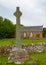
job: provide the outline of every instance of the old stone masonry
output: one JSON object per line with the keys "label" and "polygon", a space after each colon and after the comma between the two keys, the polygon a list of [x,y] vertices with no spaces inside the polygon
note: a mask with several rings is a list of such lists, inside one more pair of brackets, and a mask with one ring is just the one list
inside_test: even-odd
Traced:
{"label": "old stone masonry", "polygon": [[[37,52],[41,53],[42,52],[46,52],[46,42],[40,43],[42,42],[38,43],[25,44],[22,45],[22,48],[27,50],[29,54],[30,53]],[[16,47],[16,45],[14,44],[12,44],[8,46],[0,46],[0,54],[6,55],[11,52],[14,47]],[[3,49],[3,54],[2,52]]]}

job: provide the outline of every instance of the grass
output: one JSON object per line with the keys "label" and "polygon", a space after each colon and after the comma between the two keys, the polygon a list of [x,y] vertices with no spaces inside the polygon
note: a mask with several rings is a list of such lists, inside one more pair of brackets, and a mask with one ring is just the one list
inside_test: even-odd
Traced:
{"label": "grass", "polygon": [[[38,62],[38,65],[46,65],[46,52],[45,53],[44,52],[43,53],[31,53],[31,54],[29,54],[29,60],[25,62],[25,64],[23,64],[23,65],[29,65],[27,64],[28,61],[32,62],[31,61],[35,61]],[[46,38],[45,39],[43,38],[42,39],[23,39],[23,40],[21,40],[22,44],[38,43],[37,42],[46,42]],[[10,44],[13,44],[16,43],[16,40],[15,39],[2,39],[2,40],[0,40],[0,46],[2,46],[2,45],[10,45]],[[11,63],[10,64],[8,63],[8,57],[5,56],[0,56],[0,65],[15,65],[14,63]],[[22,64],[21,64],[22,65]]]}
{"label": "grass", "polygon": [[46,53],[42,52],[44,53],[36,53],[30,54],[30,60],[38,62],[38,65],[46,65]]}
{"label": "grass", "polygon": [[[43,39],[25,39],[21,40],[22,45],[23,44],[27,44],[40,42],[46,42],[46,38],[41,38]],[[0,46],[4,45],[8,45],[16,43],[16,39],[15,38],[13,39],[4,39],[0,40]]]}
{"label": "grass", "polygon": [[46,42],[46,39],[42,38],[43,39],[26,39],[22,40],[22,43],[26,44],[25,43],[27,44],[32,43],[42,42]]}
{"label": "grass", "polygon": [[0,42],[0,46],[5,45],[9,45],[15,43],[16,43],[15,39],[1,39]]}
{"label": "grass", "polygon": [[[43,51],[42,53],[32,53],[28,55],[30,56],[30,59],[28,61],[26,61],[26,63],[24,64],[23,65],[29,65],[27,63],[29,61],[30,62],[32,61],[32,62],[38,62],[38,65],[46,65],[46,52],[44,53]],[[8,57],[0,56],[0,63],[1,65],[17,65],[13,63],[8,64]],[[5,64],[6,62],[7,64]],[[2,63],[2,64],[1,63]],[[21,64],[22,65],[22,64]]]}
{"label": "grass", "polygon": [[6,56],[0,56],[0,63],[4,63],[8,62],[8,57]]}

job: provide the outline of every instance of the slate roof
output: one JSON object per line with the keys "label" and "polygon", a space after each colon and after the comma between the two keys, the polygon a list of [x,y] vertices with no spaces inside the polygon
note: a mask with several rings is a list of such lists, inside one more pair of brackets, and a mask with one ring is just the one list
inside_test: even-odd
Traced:
{"label": "slate roof", "polygon": [[21,29],[21,31],[42,31],[43,30],[43,26],[22,26]]}

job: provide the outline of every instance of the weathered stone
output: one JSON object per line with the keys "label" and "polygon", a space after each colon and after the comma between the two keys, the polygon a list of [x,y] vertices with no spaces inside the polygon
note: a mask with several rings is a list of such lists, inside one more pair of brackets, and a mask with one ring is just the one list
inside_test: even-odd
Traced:
{"label": "weathered stone", "polygon": [[16,11],[14,14],[16,17],[16,46],[19,48],[21,45],[21,40],[20,29],[20,18],[22,14],[20,10],[19,11],[19,6],[18,8],[17,6]]}
{"label": "weathered stone", "polygon": [[21,41],[20,28],[20,17],[22,14],[20,10],[19,11],[19,7],[17,7],[16,12],[14,14],[16,17],[16,47],[14,46],[12,46],[12,51],[10,53],[10,57],[8,58],[9,62],[15,62],[15,64],[17,60],[17,64],[19,61],[19,63],[23,62],[23,61],[28,59],[29,58],[28,55],[27,51],[24,49],[22,49],[21,42]]}
{"label": "weathered stone", "polygon": [[39,43],[35,44],[35,43],[28,45],[30,44],[26,44],[22,45],[22,48],[25,48],[28,52],[32,53],[33,52],[46,52],[46,42],[41,42],[43,43]]}
{"label": "weathered stone", "polygon": [[[33,44],[24,44],[22,45],[22,49],[26,49],[26,51],[31,52],[29,53],[37,52],[41,51],[39,52],[46,52],[46,42],[42,42],[42,46],[40,43],[38,43],[33,46],[31,45]],[[7,55],[7,54],[12,52],[16,50],[16,48],[15,44],[11,44],[13,45],[5,46],[0,46],[0,56],[1,54],[3,55]],[[2,54],[2,49],[3,49],[3,53]],[[39,48],[40,45],[40,50]]]}
{"label": "weathered stone", "polygon": [[35,62],[30,62],[27,64],[32,65],[37,65],[37,63]]}

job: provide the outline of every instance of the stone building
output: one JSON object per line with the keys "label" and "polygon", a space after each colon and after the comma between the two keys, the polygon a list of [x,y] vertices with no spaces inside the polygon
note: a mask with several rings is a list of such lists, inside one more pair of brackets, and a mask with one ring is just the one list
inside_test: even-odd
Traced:
{"label": "stone building", "polygon": [[30,38],[28,39],[33,38],[42,38],[43,36],[42,37],[43,26],[22,26],[21,29],[21,38],[28,38],[26,39]]}

